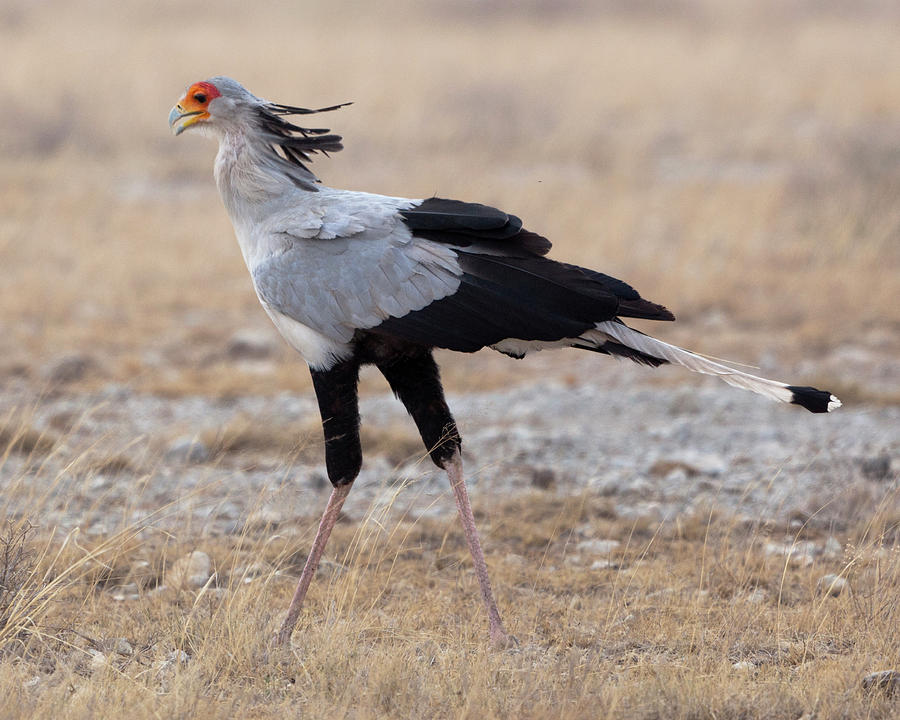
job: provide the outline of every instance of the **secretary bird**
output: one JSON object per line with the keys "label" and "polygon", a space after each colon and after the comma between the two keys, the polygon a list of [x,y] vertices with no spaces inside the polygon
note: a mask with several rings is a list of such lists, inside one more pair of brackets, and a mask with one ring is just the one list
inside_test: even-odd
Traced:
{"label": "secretary bird", "polygon": [[304,128],[287,121],[285,117],[335,111],[343,104],[312,110],[262,100],[226,76],[192,84],[168,116],[176,136],[190,128],[214,137],[219,145],[213,172],[260,302],[284,338],[308,363],[323,423],[326,467],[333,489],[276,643],[288,642],[337,516],[361,467],[357,384],[360,365],[375,364],[413,418],[433,462],[448,474],[488,616],[491,643],[502,647],[509,642],[492,591],[464,480],[458,429],[445,401],[433,348],[472,352],[488,347],[517,359],[539,349],[571,347],[629,359],[650,366],[672,363],[723,379],[726,383],[819,413],[837,409],[841,402],[828,391],[782,383],[744,373],[629,328],[620,318],[672,321],[675,317],[664,307],[646,300],[625,282],[592,270],[548,259],[549,240],[523,228],[521,219],[489,206],[439,198],[407,199],[324,187],[307,166],[312,154],[341,151],[341,138],[325,129]]}

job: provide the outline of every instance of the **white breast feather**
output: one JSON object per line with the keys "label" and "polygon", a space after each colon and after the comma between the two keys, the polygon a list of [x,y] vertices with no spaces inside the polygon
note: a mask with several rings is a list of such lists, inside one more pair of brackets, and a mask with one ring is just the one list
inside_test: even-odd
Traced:
{"label": "white breast feather", "polygon": [[285,339],[304,359],[311,368],[317,370],[329,369],[336,361],[349,357],[352,352],[352,348],[349,344],[338,342],[329,338],[313,329],[271,308],[267,304],[263,303],[264,308],[278,330]]}

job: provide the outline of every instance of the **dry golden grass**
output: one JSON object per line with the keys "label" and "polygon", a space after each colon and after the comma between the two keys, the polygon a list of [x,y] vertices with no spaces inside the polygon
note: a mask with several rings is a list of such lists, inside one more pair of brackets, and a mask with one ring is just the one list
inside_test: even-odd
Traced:
{"label": "dry golden grass", "polygon": [[[155,392],[221,394],[309,388],[305,369],[285,350],[262,375],[221,362],[223,344],[235,329],[265,324],[211,178],[213,144],[196,137],[171,138],[164,117],[186,83],[218,72],[234,75],[261,95],[310,106],[352,99],[356,104],[326,120],[346,137],[346,150],[313,166],[333,186],[412,196],[442,195],[489,202],[518,213],[555,243],[555,256],[595,266],[630,281],[646,295],[671,307],[687,329],[664,328],[667,337],[699,336],[702,351],[721,352],[715,335],[735,332],[738,357],[753,362],[765,351],[815,357],[848,342],[897,354],[900,256],[900,161],[900,50],[893,32],[898,15],[892,3],[785,9],[780,2],[690,0],[676,4],[564,3],[489,4],[401,0],[358,9],[339,2],[280,4],[119,2],[114,13],[102,4],[53,0],[41,3],[14,2],[1,11],[0,41],[11,61],[0,66],[5,111],[0,119],[0,359],[0,373],[43,381],[42,367],[64,352],[88,352],[97,360],[86,387],[115,378]],[[471,380],[471,358],[454,358]],[[699,323],[711,314],[719,321],[713,329]]]}
{"label": "dry golden grass", "polygon": [[[160,519],[189,528],[173,507],[100,537],[83,538],[74,530],[60,539],[21,520],[8,522],[0,539],[0,687],[5,717],[251,717],[690,718],[749,717],[886,718],[894,716],[897,702],[888,692],[863,690],[862,676],[900,664],[894,636],[900,605],[900,506],[896,490],[877,504],[862,503],[835,532],[844,542],[843,552],[820,556],[809,566],[766,551],[769,540],[783,541],[786,530],[709,511],[665,524],[616,517],[607,501],[586,495],[565,498],[537,490],[504,502],[475,496],[500,607],[520,646],[510,651],[491,651],[467,551],[455,518],[411,520],[383,505],[338,523],[323,567],[313,585],[291,650],[274,650],[266,645],[289,599],[316,521],[312,514],[272,528],[250,522],[232,536],[161,532]],[[182,590],[162,584],[175,559],[196,548],[210,554],[215,575],[200,589]],[[827,571],[849,579],[851,590],[833,598],[817,591],[817,579]],[[814,519],[788,536],[788,543],[823,542],[829,532]],[[579,541],[616,537],[622,544],[604,555],[577,549]]]}

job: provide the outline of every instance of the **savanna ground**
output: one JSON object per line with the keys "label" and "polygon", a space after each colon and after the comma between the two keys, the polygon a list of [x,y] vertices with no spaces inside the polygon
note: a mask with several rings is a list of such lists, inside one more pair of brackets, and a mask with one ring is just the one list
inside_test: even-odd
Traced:
{"label": "savanna ground", "polygon": [[[512,717],[893,717],[898,710],[892,688],[864,688],[861,679],[873,671],[898,669],[900,382],[900,12],[893,2],[528,2],[320,3],[80,2],[6,0],[0,11],[0,480],[0,713],[4,717]],[[514,394],[459,422],[474,429],[470,464],[483,478],[502,468],[503,480],[479,483],[473,497],[500,606],[519,647],[491,652],[466,549],[446,491],[412,511],[410,497],[429,484],[413,430],[399,417],[367,424],[367,469],[330,544],[290,650],[272,651],[265,642],[280,620],[322,509],[321,449],[307,372],[297,357],[266,335],[239,342],[248,328],[268,332],[210,176],[214,146],[194,136],[170,137],[164,119],[187,84],[214,74],[231,74],[264,98],[314,107],[353,99],[355,105],[326,117],[347,148],[313,167],[329,185],[416,197],[438,195],[487,202],[516,213],[554,242],[554,255],[620,276],[679,315],[678,324],[654,330],[665,339],[760,366],[771,375],[830,388],[846,402],[841,412],[819,419],[757,398],[719,401],[708,384],[673,370],[626,370],[604,358],[549,354],[517,363],[489,353],[440,357],[452,406],[469,409],[497,391]],[[579,445],[567,459],[565,437],[538,446],[514,393],[606,392],[609,401],[627,386],[629,403],[585,411],[604,452]],[[716,493],[737,476],[754,502],[779,488],[804,487],[803,500],[750,508]],[[703,493],[703,501],[662,512],[638,501],[664,485]],[[726,431],[737,449],[716,451],[714,474],[702,465],[709,439],[682,421]],[[361,387],[375,408],[391,402],[379,378],[367,373]],[[190,572],[181,559],[196,549],[210,558]],[[657,455],[662,442],[681,443],[688,455]],[[776,423],[794,423],[803,443],[787,451],[791,433]],[[611,426],[635,430],[610,447]],[[477,423],[494,422],[495,441],[486,440]],[[829,573],[849,583],[829,594]],[[671,417],[644,421],[662,403]]]}

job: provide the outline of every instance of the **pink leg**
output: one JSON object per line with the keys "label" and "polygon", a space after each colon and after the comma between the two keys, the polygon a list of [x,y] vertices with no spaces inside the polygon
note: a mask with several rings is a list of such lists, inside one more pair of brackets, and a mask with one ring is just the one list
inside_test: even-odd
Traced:
{"label": "pink leg", "polygon": [[509,647],[510,639],[503,626],[491,588],[487,568],[478,535],[463,475],[461,458],[458,450],[445,467],[454,492],[457,506],[467,541],[473,560],[483,600],[488,614],[491,645],[502,648]]}
{"label": "pink leg", "polygon": [[334,488],[320,522],[318,530],[286,616],[280,629],[273,640],[277,646],[288,643],[300,613],[307,590],[315,573],[328,540],[342,506],[351,488],[351,484],[338,486]]}

